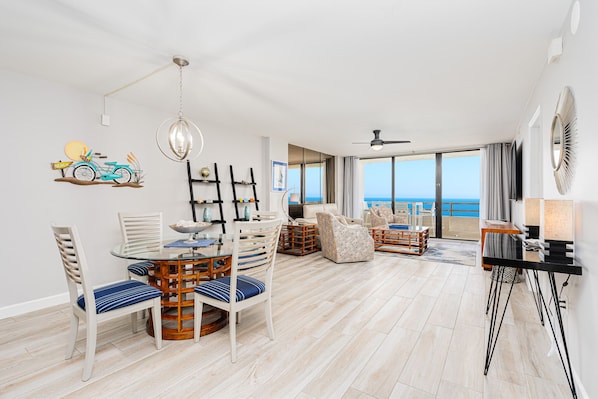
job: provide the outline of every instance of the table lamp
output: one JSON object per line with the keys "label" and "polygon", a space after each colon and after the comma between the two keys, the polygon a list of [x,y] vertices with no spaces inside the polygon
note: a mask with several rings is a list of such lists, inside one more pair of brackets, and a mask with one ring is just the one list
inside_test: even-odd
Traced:
{"label": "table lamp", "polygon": [[526,239],[538,239],[540,230],[540,206],[541,198],[524,198],[525,214],[524,223],[525,233]]}
{"label": "table lamp", "polygon": [[573,263],[573,243],[574,228],[573,207],[573,201],[567,200],[542,200],[543,214],[543,222],[541,230],[542,246],[541,258],[545,261],[569,264]]}

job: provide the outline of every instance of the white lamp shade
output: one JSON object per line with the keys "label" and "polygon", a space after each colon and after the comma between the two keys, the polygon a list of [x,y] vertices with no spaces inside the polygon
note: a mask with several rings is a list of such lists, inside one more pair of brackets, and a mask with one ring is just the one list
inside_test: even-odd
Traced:
{"label": "white lamp shade", "polygon": [[573,201],[567,200],[543,200],[543,223],[542,227],[544,240],[563,241],[574,241],[574,229],[573,206]]}
{"label": "white lamp shade", "polygon": [[540,226],[540,204],[541,198],[524,198],[525,212],[525,225],[530,226]]}
{"label": "white lamp shade", "polygon": [[291,193],[290,196],[289,201],[295,203],[299,203],[300,199],[299,198],[299,194],[297,193]]}

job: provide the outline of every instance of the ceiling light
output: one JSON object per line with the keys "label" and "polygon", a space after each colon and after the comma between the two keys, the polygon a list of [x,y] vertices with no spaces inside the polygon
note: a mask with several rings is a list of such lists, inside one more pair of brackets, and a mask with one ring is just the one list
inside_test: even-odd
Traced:
{"label": "ceiling light", "polygon": [[383,148],[383,144],[381,143],[374,143],[372,140],[371,148],[372,150],[377,151],[381,150]]}
{"label": "ceiling light", "polygon": [[[180,56],[174,56],[173,61],[179,68],[179,111],[177,116],[168,118],[161,123],[156,132],[156,142],[161,152],[169,159],[180,162],[188,159],[193,151],[195,152],[194,159],[202,152],[204,143],[202,134],[198,126],[193,121],[183,116],[182,73],[183,67],[189,65],[189,61],[185,58]],[[196,145],[196,149],[194,151],[194,145]]]}

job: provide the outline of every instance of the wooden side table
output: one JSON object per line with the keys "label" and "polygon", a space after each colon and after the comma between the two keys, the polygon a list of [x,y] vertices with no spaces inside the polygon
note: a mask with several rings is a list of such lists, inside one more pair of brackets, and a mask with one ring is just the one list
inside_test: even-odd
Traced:
{"label": "wooden side table", "polygon": [[[481,236],[481,253],[483,256],[484,252],[485,237],[488,232],[504,234],[520,234],[519,229],[515,227],[512,223],[508,222],[504,222],[493,220],[480,220]],[[492,265],[486,264],[482,260],[482,267],[486,270],[492,270]]]}
{"label": "wooden side table", "polygon": [[278,246],[278,252],[288,254],[301,256],[318,251],[317,239],[318,233],[316,224],[290,225],[286,224],[282,226]]}

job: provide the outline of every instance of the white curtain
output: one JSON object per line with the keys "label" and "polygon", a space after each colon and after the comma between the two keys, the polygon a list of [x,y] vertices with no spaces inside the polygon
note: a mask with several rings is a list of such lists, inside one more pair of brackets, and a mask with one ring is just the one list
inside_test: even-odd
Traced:
{"label": "white curtain", "polygon": [[344,171],[343,194],[343,205],[342,214],[352,218],[360,218],[361,216],[362,202],[359,197],[358,176],[358,164],[359,158],[357,157],[352,156],[344,158]]}
{"label": "white curtain", "polygon": [[480,203],[480,219],[510,220],[510,203],[509,199],[510,195],[511,177],[511,159],[510,144],[501,143],[487,145],[481,152],[481,177],[482,197]]}

